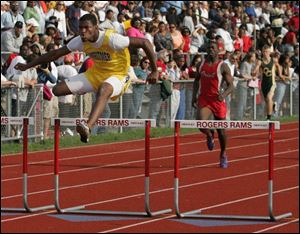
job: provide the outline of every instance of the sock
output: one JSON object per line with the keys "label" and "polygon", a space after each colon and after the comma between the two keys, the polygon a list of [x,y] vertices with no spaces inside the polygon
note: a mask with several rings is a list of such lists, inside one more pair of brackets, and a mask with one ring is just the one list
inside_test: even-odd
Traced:
{"label": "sock", "polygon": [[271,115],[267,115],[267,119],[270,120],[271,119]]}

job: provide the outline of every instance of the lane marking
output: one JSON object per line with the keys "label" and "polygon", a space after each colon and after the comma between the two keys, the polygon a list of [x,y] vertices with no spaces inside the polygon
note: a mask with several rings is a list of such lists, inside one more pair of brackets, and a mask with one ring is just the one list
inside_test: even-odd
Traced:
{"label": "lane marking", "polygon": [[267,228],[263,229],[253,232],[254,233],[260,233],[275,229],[280,227],[288,225],[294,223],[299,222],[299,217],[298,219],[294,219],[288,222],[283,223]]}

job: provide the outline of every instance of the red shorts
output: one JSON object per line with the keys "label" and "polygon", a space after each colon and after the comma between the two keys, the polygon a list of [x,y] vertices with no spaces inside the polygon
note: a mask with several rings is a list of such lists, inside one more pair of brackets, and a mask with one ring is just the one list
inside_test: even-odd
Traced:
{"label": "red shorts", "polygon": [[202,97],[198,99],[198,106],[201,108],[207,107],[208,108],[212,111],[213,115],[218,119],[226,119],[226,113],[227,111],[226,104],[225,100],[223,101],[222,102],[214,98],[211,98],[214,100],[208,100]]}

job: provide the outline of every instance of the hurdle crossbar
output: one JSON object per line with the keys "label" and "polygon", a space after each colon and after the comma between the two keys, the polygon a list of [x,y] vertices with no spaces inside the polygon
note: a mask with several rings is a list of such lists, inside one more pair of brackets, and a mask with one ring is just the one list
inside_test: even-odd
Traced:
{"label": "hurdle crossbar", "polygon": [[68,118],[66,119],[53,119],[55,128],[55,147],[54,151],[55,157],[55,165],[54,171],[55,177],[55,206],[56,210],[60,213],[85,214],[102,215],[108,215],[131,216],[146,216],[151,217],[171,212],[173,210],[168,209],[152,212],[150,208],[150,132],[151,126],[156,126],[155,120],[131,119],[99,119],[95,125],[101,126],[116,127],[145,127],[145,170],[144,191],[145,201],[144,199],[145,212],[136,212],[120,211],[98,210],[85,210],[85,206],[79,206],[67,208],[62,209],[60,205],[59,188],[59,148],[60,126],[75,126],[81,121],[87,121],[84,119],[74,119]]}
{"label": "hurdle crossbar", "polygon": [[23,175],[23,185],[22,183],[23,191],[23,208],[9,208],[1,207],[1,212],[27,212],[31,213],[35,212],[54,208],[54,205],[50,205],[38,207],[31,208],[29,205],[28,200],[28,126],[34,124],[34,121],[32,117],[28,118],[27,116],[26,118],[20,117],[1,117],[1,125],[23,125],[23,163],[22,167]]}
{"label": "hurdle crossbar", "polygon": [[[207,121],[205,120],[191,121],[183,120],[181,121],[172,121],[172,127],[174,127],[174,158],[175,156],[174,165],[174,202],[175,210],[177,217],[181,218],[216,219],[222,219],[245,220],[275,221],[292,216],[291,212],[275,216],[273,210],[273,186],[274,164],[274,135],[275,129],[280,129],[280,123],[277,121],[217,121],[211,120]],[[203,211],[200,209],[194,210],[182,213],[180,212],[179,201],[179,172],[180,164],[179,166],[180,142],[180,127],[187,128],[201,128],[208,129],[206,128],[227,129],[269,129],[269,146],[268,169],[268,216],[257,216],[235,215],[219,215],[199,214]]]}

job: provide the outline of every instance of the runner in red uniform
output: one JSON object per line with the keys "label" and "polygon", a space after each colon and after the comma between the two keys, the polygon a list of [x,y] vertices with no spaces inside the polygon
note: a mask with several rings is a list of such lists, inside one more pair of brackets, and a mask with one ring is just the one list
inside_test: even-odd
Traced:
{"label": "runner in red uniform", "polygon": [[[202,120],[209,120],[212,116],[217,120],[226,120],[226,108],[225,97],[231,93],[233,89],[233,78],[230,71],[229,67],[218,58],[218,48],[216,42],[211,42],[208,48],[208,53],[207,57],[204,62],[199,69],[199,74],[195,80],[193,90],[193,106],[198,109],[197,115],[197,119]],[[218,132],[218,136],[221,148],[220,157],[220,168],[227,168],[228,165],[226,153],[225,154],[226,146],[226,135],[224,129],[217,129]],[[214,146],[213,131],[208,129],[200,129],[207,137],[207,145],[209,150],[213,150]]]}

